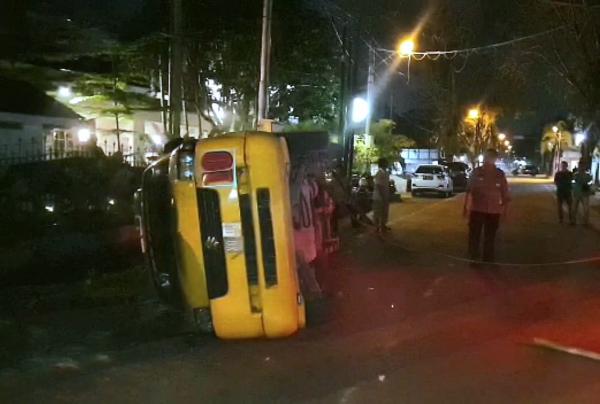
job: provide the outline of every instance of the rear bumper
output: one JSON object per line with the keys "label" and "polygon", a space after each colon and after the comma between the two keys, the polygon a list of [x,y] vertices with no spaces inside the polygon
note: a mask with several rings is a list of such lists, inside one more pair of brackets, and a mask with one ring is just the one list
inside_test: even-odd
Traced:
{"label": "rear bumper", "polygon": [[427,185],[421,184],[415,184],[413,181],[412,186],[412,191],[420,191],[441,192],[447,192],[453,190],[452,184]]}

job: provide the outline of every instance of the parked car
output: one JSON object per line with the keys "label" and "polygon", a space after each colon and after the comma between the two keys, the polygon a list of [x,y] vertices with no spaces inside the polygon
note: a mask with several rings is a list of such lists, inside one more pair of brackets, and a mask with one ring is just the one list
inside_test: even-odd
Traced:
{"label": "parked car", "polygon": [[412,195],[416,196],[422,193],[429,192],[434,192],[448,197],[452,195],[454,191],[453,181],[448,171],[443,165],[422,165],[418,167],[412,180]]}
{"label": "parked car", "polygon": [[516,176],[521,175],[528,175],[534,177],[540,174],[539,168],[535,165],[529,164],[522,167],[515,168],[512,172],[512,174]]}
{"label": "parked car", "polygon": [[453,191],[464,191],[467,189],[469,178],[471,168],[466,163],[460,162],[448,162],[446,163],[442,163],[447,169],[452,180],[453,184]]}

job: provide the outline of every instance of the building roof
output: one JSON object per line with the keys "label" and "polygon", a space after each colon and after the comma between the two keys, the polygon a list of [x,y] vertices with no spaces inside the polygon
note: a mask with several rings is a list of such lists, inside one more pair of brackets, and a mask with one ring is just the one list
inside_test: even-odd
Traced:
{"label": "building roof", "polygon": [[43,91],[24,81],[17,80],[0,77],[0,112],[40,116],[56,118],[71,119],[82,119],[79,115],[69,108],[48,95]]}

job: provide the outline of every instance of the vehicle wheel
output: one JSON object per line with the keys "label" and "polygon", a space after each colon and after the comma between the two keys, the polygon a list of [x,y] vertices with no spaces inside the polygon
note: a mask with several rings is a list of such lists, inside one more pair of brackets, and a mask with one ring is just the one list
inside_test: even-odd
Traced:
{"label": "vehicle wheel", "polygon": [[411,195],[415,198],[419,196],[418,195],[417,191],[413,191],[415,190],[411,191]]}
{"label": "vehicle wheel", "polygon": [[209,334],[214,332],[214,330],[210,310],[208,309],[194,309],[192,314],[194,326],[195,330],[201,333],[205,334]]}

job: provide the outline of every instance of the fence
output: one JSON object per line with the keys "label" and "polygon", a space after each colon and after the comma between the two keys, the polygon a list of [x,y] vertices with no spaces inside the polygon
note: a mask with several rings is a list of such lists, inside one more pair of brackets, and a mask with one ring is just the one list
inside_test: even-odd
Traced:
{"label": "fence", "polygon": [[[18,154],[4,155],[0,154],[0,167],[4,167],[14,165],[47,161],[52,161],[73,158],[115,158],[115,154],[109,154],[108,157],[95,151],[85,150],[73,150],[69,151],[32,154]],[[122,161],[133,167],[144,167],[148,165],[146,159],[138,154],[131,154],[123,155]]]}

